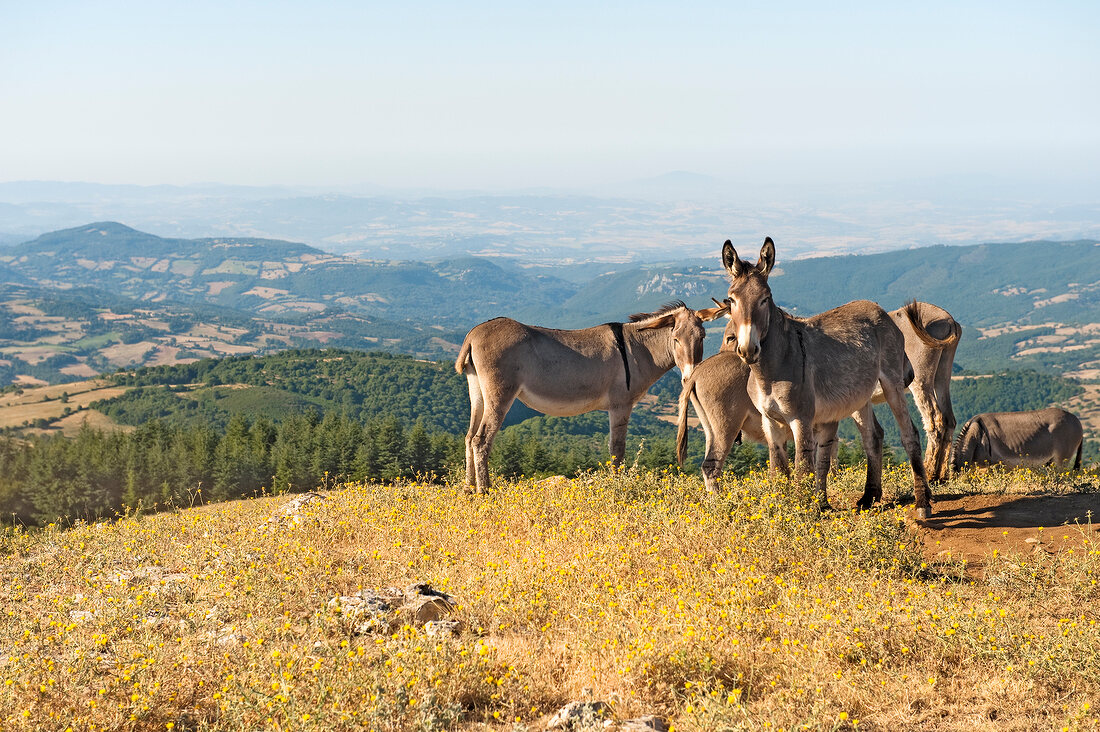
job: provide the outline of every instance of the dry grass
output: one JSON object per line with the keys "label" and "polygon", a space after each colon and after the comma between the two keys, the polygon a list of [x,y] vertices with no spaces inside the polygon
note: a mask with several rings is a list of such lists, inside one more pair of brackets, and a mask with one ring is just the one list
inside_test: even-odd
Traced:
{"label": "dry grass", "polygon": [[[488,498],[437,485],[345,486],[326,492],[328,500],[308,506],[303,523],[266,531],[263,524],[285,497],[242,501],[92,525],[0,534],[0,596],[6,622],[0,624],[0,727],[7,729],[374,729],[378,730],[543,729],[548,714],[586,690],[612,704],[619,719],[652,712],[667,716],[679,730],[759,729],[988,730],[1096,729],[1100,688],[1100,634],[1096,625],[1100,548],[1088,537],[1060,554],[995,559],[981,580],[970,579],[954,564],[928,565],[904,508],[820,514],[795,491],[757,476],[727,482],[724,495],[706,495],[696,477],[606,469],[581,479],[501,483]],[[356,636],[328,600],[360,589],[400,585],[422,580],[457,597],[466,631],[451,639],[434,638],[407,627],[392,635]],[[835,504],[850,503],[861,490],[858,470],[834,481]],[[891,473],[887,490],[904,483],[904,474]]]}
{"label": "dry grass", "polygon": [[[107,415],[97,410],[85,409],[61,418],[54,422],[50,429],[41,431],[49,433],[59,431],[69,437],[76,437],[85,426],[103,432],[134,432],[138,427],[119,423]],[[24,431],[24,434],[33,434],[35,430],[29,429]]]}
{"label": "dry grass", "polygon": [[[53,419],[60,418],[66,409],[72,410],[83,409],[96,400],[113,398],[125,392],[129,387],[109,386],[105,380],[90,380],[88,381],[26,389],[21,395],[11,392],[0,396],[0,427],[19,426],[25,422],[33,422],[38,418]],[[63,394],[68,394],[68,402],[60,401]],[[104,415],[98,415],[109,424],[114,424]],[[102,421],[92,426],[102,426]]]}

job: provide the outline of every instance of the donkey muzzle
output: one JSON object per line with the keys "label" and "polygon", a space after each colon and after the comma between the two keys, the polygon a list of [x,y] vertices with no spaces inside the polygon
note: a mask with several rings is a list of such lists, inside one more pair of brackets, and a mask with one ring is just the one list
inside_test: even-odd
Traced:
{"label": "donkey muzzle", "polygon": [[760,349],[758,345],[752,343],[742,344],[739,342],[737,349],[737,353],[746,364],[753,364],[758,360],[760,353]]}

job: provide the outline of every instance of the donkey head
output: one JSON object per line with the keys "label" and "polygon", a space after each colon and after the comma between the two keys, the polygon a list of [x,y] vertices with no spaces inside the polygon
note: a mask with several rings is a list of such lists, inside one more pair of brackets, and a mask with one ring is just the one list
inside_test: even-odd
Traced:
{"label": "donkey head", "polygon": [[722,261],[731,278],[727,301],[731,323],[727,327],[727,332],[732,329],[736,342],[736,352],[747,364],[752,364],[759,358],[761,341],[766,337],[770,322],[772,301],[770,288],[767,280],[775,260],[775,250],[773,242],[769,236],[764,242],[755,265],[740,259],[729,240],[723,244]]}
{"label": "donkey head", "polygon": [[693,367],[703,360],[703,344],[705,333],[702,323],[721,317],[728,312],[728,306],[721,305],[696,311],[689,308],[682,302],[677,301],[665,306],[655,313],[631,315],[631,320],[638,323],[641,330],[669,328],[669,340],[671,355],[676,366],[681,370],[682,380],[689,376]]}
{"label": "donkey head", "polygon": [[962,427],[952,446],[951,455],[951,462],[952,472],[957,473],[967,464],[974,465],[988,464],[992,459],[992,447],[989,435],[981,419],[971,418]]}

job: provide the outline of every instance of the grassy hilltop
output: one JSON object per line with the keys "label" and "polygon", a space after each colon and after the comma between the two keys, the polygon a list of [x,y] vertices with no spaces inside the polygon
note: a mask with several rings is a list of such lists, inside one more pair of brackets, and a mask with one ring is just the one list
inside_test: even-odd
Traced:
{"label": "grassy hilltop", "polygon": [[[905,507],[821,515],[797,492],[754,475],[728,481],[721,495],[704,495],[699,479],[660,472],[602,470],[572,478],[499,483],[490,497],[465,495],[453,487],[412,483],[336,486],[292,522],[268,522],[287,497],[229,502],[107,522],[0,534],[0,589],[6,622],[0,624],[0,729],[261,730],[541,730],[554,710],[590,690],[590,699],[607,701],[619,720],[646,714],[664,715],[679,730],[752,729],[1059,729],[1082,730],[1100,726],[1099,546],[1092,524],[1036,531],[1053,553],[1003,543],[997,530],[983,559],[967,564],[907,520]],[[458,634],[436,638],[410,626],[364,636],[329,602],[338,595],[425,581],[457,599]],[[1097,490],[1095,476],[1077,476],[1075,485],[1053,476],[991,474],[951,486],[970,494],[1037,491]],[[863,482],[858,467],[833,481],[834,504],[851,505]],[[887,499],[906,483],[905,473],[887,474]]]}

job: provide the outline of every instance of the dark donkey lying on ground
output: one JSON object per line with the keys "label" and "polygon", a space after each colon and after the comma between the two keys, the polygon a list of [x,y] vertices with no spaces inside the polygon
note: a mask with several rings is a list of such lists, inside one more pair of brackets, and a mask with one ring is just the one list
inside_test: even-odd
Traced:
{"label": "dark donkey lying on ground", "polygon": [[1073,470],[1080,469],[1083,440],[1083,429],[1079,418],[1067,411],[1054,407],[1032,411],[985,413],[976,415],[964,424],[954,444],[952,454],[952,468],[956,473],[966,464],[983,466],[998,463],[1013,467],[1054,465],[1064,469],[1074,459]]}
{"label": "dark donkey lying on ground", "polygon": [[[909,416],[903,393],[914,375],[905,351],[903,335],[885,310],[871,301],[856,301],[806,319],[796,319],[775,306],[767,280],[775,261],[774,243],[766,238],[755,266],[738,258],[730,240],[723,245],[722,259],[732,281],[728,292],[731,326],[735,329],[738,355],[750,366],[749,396],[764,419],[773,471],[785,439],[783,424],[789,425],[795,440],[795,471],[815,475],[820,505],[828,508],[826,485],[828,468],[839,420],[859,412],[865,424],[871,424],[871,398],[879,387],[900,428],[903,445],[912,466],[917,517],[931,516],[930,496],[917,431]],[[865,509],[882,496],[880,486],[868,485],[857,506]]]}
{"label": "dark donkey lying on ground", "polygon": [[515,398],[534,409],[552,416],[572,416],[596,410],[608,410],[610,425],[609,449],[614,462],[624,458],[626,430],[633,406],[659,378],[675,365],[687,376],[694,365],[701,361],[705,331],[701,324],[725,314],[725,306],[695,311],[678,301],[654,313],[633,315],[629,323],[611,323],[579,330],[558,330],[525,325],[507,318],[497,318],[475,326],[465,338],[454,368],[467,376],[471,403],[471,422],[466,438],[467,483],[486,493],[489,487],[488,458],[492,442]]}

